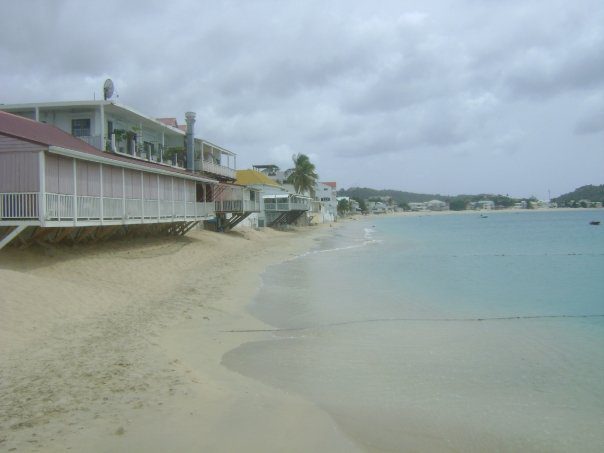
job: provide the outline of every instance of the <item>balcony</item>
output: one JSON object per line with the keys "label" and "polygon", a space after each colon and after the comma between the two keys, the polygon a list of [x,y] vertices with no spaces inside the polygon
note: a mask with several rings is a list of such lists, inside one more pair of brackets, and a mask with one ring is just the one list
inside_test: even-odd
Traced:
{"label": "balcony", "polygon": [[216,163],[210,160],[197,160],[195,163],[195,170],[205,172],[224,177],[231,179],[236,179],[236,170]]}
{"label": "balcony", "polygon": [[284,194],[282,195],[267,195],[263,197],[264,203],[264,208],[266,212],[278,212],[301,211],[308,211],[310,208],[310,198],[289,194]]}
{"label": "balcony", "polygon": [[47,224],[69,222],[74,224],[83,223],[90,225],[144,223],[157,223],[199,220],[213,216],[215,212],[215,202],[174,201],[164,200],[147,200],[131,198],[117,198],[82,196],[48,193],[44,197],[44,203],[40,206],[40,193],[1,193],[0,198],[0,223],[9,224],[30,223],[39,219],[43,211],[43,223]]}
{"label": "balcony", "polygon": [[223,200],[215,202],[215,212],[260,212],[260,205],[259,201],[247,200]]}
{"label": "balcony", "polygon": [[100,135],[96,135],[94,136],[79,136],[75,137],[100,150],[104,150],[103,141],[101,136]]}

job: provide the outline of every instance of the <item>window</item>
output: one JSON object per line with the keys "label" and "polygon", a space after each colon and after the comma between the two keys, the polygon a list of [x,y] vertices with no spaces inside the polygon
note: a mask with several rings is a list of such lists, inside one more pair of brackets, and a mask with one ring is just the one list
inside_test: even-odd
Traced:
{"label": "window", "polygon": [[76,137],[90,136],[90,119],[72,119],[72,135]]}

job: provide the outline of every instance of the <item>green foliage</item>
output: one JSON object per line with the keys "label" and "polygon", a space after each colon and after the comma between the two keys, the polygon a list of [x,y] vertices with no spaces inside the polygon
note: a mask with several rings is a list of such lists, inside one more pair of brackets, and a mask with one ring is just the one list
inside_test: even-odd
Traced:
{"label": "green foliage", "polygon": [[463,198],[455,198],[449,202],[449,206],[450,210],[455,211],[461,211],[466,209],[467,203]]}
{"label": "green foliage", "polygon": [[364,199],[358,198],[352,198],[359,203],[359,207],[363,213],[368,211],[366,203]]}
{"label": "green foliage", "polygon": [[298,194],[308,191],[314,196],[314,186],[319,177],[315,170],[315,165],[311,163],[308,157],[304,154],[299,153],[292,156],[294,167],[292,172],[286,182],[294,185],[294,188]]}
{"label": "green foliage", "polygon": [[391,197],[394,203],[397,204],[413,202],[420,202],[429,201],[436,198],[446,198],[439,195],[420,194],[393,190],[380,190],[368,188],[353,187],[348,189],[342,189],[338,191],[338,196],[347,196],[359,200],[382,201],[382,197]]}
{"label": "green foliage", "polygon": [[565,194],[551,200],[561,205],[572,205],[573,200],[578,203],[581,200],[588,200],[592,202],[604,202],[604,185],[588,185],[580,187],[569,193]]}
{"label": "green foliage", "polygon": [[468,203],[483,200],[492,200],[496,206],[509,207],[513,206],[515,202],[520,201],[505,195],[482,194],[474,195],[445,196],[438,194],[423,194],[393,190],[379,190],[367,188],[352,187],[354,188],[344,189],[338,191],[338,196],[347,196],[358,200],[377,201],[383,201],[387,197],[392,198],[392,203],[405,209],[409,209],[408,203],[419,202],[425,202],[437,199],[447,202],[451,205],[450,209],[455,210],[464,210]]}
{"label": "green foliage", "polygon": [[174,157],[176,157],[179,161],[183,159],[184,158],[185,150],[183,147],[170,147],[166,149],[165,149],[162,154],[162,158],[164,162],[172,162]]}
{"label": "green foliage", "polygon": [[342,199],[338,201],[337,210],[337,211],[339,215],[343,215],[349,212],[350,212],[350,205],[347,199]]}

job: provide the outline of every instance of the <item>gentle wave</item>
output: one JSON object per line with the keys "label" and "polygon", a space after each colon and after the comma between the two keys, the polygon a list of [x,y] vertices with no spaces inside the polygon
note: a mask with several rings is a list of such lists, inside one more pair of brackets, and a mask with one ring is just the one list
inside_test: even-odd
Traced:
{"label": "gentle wave", "polygon": [[430,318],[426,317],[410,318],[380,318],[360,320],[345,321],[312,326],[284,328],[254,329],[230,330],[221,331],[227,333],[241,333],[264,332],[281,332],[320,329],[358,324],[388,322],[474,322],[497,321],[526,320],[573,318],[603,318],[604,314],[581,314],[577,315],[559,314],[557,315],[532,315],[510,316],[488,317],[447,318]]}

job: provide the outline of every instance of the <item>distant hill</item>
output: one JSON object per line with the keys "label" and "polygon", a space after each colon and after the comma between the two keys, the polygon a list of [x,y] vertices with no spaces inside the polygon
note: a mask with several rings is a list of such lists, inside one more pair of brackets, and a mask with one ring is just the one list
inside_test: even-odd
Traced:
{"label": "distant hill", "polygon": [[507,207],[513,205],[517,201],[521,201],[502,195],[486,194],[449,196],[437,194],[424,194],[401,191],[393,190],[380,190],[368,188],[353,187],[348,189],[342,189],[338,191],[338,196],[346,196],[363,200],[380,197],[391,197],[397,204],[402,205],[410,203],[418,203],[430,201],[436,199],[451,203],[456,201],[462,206],[469,202],[484,200],[490,200],[494,201],[496,205]]}
{"label": "distant hill", "polygon": [[604,184],[602,185],[588,185],[580,187],[576,189],[572,192],[562,195],[552,200],[560,204],[566,204],[572,201],[588,200],[592,202],[604,202]]}
{"label": "distant hill", "polygon": [[383,197],[390,197],[399,204],[414,202],[424,202],[436,199],[447,201],[450,197],[434,194],[422,194],[393,190],[379,190],[370,188],[352,187],[348,189],[342,189],[338,191],[338,196],[346,196],[358,199],[366,200],[370,198]]}

